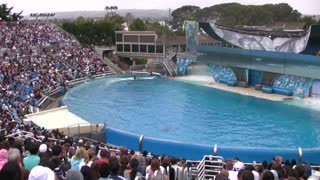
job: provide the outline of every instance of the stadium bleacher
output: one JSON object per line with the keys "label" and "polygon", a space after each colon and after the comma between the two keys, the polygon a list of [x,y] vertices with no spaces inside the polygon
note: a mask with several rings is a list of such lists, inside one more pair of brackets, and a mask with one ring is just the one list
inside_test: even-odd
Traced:
{"label": "stadium bleacher", "polygon": [[130,151],[123,147],[115,147],[94,141],[89,139],[68,137],[58,129],[49,131],[44,128],[26,124],[16,120],[26,114],[31,113],[39,100],[57,86],[65,86],[66,82],[101,73],[111,72],[108,67],[94,52],[92,46],[81,47],[78,42],[66,33],[52,24],[26,23],[22,22],[0,26],[0,59],[1,63],[0,82],[1,93],[0,98],[2,105],[0,112],[1,117],[0,138],[0,180],[6,180],[27,179],[31,180],[54,179],[64,180],[83,179],[145,179],[158,180],[218,179],[243,180],[258,180],[260,176],[264,180],[268,174],[269,179],[294,179],[319,178],[319,172],[310,170],[310,166],[301,164],[297,165],[294,161],[285,161],[280,157],[276,157],[268,162],[245,164],[237,158],[232,160],[210,155],[206,156],[201,160],[195,161],[180,159],[173,157],[152,155],[145,152]]}

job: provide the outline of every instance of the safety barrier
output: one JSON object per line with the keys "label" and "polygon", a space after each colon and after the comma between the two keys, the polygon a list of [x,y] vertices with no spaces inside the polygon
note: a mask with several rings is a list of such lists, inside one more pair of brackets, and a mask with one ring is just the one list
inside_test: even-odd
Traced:
{"label": "safety barrier", "polygon": [[204,155],[210,155],[221,156],[225,158],[231,158],[238,157],[244,162],[252,162],[254,161],[261,162],[264,160],[270,160],[274,157],[278,155],[282,156],[285,159],[297,159],[301,162],[306,162],[311,163],[320,164],[320,159],[317,157],[320,153],[320,148],[306,148],[304,149],[300,148],[296,149],[292,148],[265,148],[243,147],[228,147],[218,146],[216,143],[214,146],[204,145],[190,144],[193,142],[187,143],[183,143],[170,141],[147,137],[143,135],[139,135],[130,133],[112,128],[108,127],[106,129],[106,142],[114,145],[127,147],[128,149],[139,150],[140,152],[146,150],[155,154],[164,154],[180,158],[184,158],[192,160],[197,160],[202,159]]}
{"label": "safety barrier", "polygon": [[64,131],[67,136],[72,136],[87,133],[96,133],[100,132],[104,129],[104,125],[103,124],[99,124],[83,123],[79,123],[77,124],[71,125],[67,127],[63,128],[58,128],[62,131]]}
{"label": "safety barrier", "polygon": [[[45,93],[46,95],[40,98],[36,103],[36,107],[37,107],[41,110],[47,108],[49,104],[53,102],[55,99],[56,98],[62,95],[63,95],[62,86],[58,85],[51,88],[53,90],[47,90]],[[96,74],[97,75],[93,75],[86,77],[84,77],[72,80],[67,82],[67,86],[70,88],[71,88],[88,80],[93,79],[97,79],[102,78],[106,76],[114,74],[110,71],[109,72]]]}
{"label": "safety barrier", "polygon": [[198,165],[197,168],[197,174],[198,180],[209,179],[215,179],[215,176],[218,175],[223,168],[224,164],[224,158],[219,156],[205,155]]}

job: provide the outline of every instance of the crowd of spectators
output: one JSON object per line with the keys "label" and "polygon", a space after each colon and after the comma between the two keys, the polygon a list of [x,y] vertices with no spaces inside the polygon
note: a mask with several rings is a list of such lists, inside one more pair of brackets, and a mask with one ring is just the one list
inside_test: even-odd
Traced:
{"label": "crowd of spectators", "polygon": [[20,22],[21,23],[8,23],[4,25],[0,25],[0,99],[1,107],[0,109],[1,129],[11,121],[17,117],[23,117],[23,115],[34,112],[37,105],[38,101],[54,88],[61,86],[65,86],[68,81],[75,79],[109,71],[107,65],[96,55],[92,46],[83,47],[70,35],[54,25],[48,24]]}
{"label": "crowd of spectators", "polygon": [[[314,179],[318,179],[315,174],[316,171],[311,169],[310,165],[304,164],[298,164],[294,159],[290,161],[289,160],[283,161],[282,156],[275,156],[271,162],[263,161],[260,166],[255,163],[248,165],[246,165],[236,158],[232,160],[226,158],[224,168],[221,173],[216,176],[216,179],[221,180],[280,180],[301,180]],[[314,171],[314,173],[311,172]]]}
{"label": "crowd of spectators", "polygon": [[[82,47],[69,35],[52,24],[26,23],[10,23],[0,26],[0,99],[1,103],[0,114],[0,180],[7,180],[86,180],[93,180],[124,179],[179,180],[190,179],[192,176],[182,174],[188,166],[186,160],[165,156],[149,156],[146,151],[141,154],[122,148],[112,150],[103,144],[75,139],[66,136],[58,130],[49,130],[15,121],[16,118],[32,112],[38,101],[48,92],[58,86],[65,86],[67,81],[109,71],[108,67],[96,55],[91,46]],[[294,162],[282,161],[281,157],[277,157],[269,164],[263,161],[262,166],[250,165],[246,166],[238,160],[226,160],[224,169],[215,179],[244,180],[251,180],[306,179],[311,175],[309,166],[298,165]],[[21,137],[21,132],[25,133]]]}
{"label": "crowd of spectators", "polygon": [[[190,164],[184,159],[180,159],[163,155],[161,156],[151,155],[146,152],[140,153],[128,150],[123,147],[117,148],[111,148],[103,144],[86,141],[82,139],[77,140],[70,138],[61,138],[57,141],[46,138],[42,140],[36,140],[32,138],[21,139],[12,137],[9,137],[0,143],[0,179],[3,180],[66,180],[119,180],[123,179],[130,180],[140,180],[144,179],[151,180],[191,180],[193,176],[190,169]],[[259,164],[255,163],[246,165],[237,158],[233,159],[226,159],[223,163],[223,168],[219,170],[220,173],[215,176],[215,180],[308,180],[319,179],[318,171],[312,170],[310,166],[305,164],[297,164],[295,160],[289,161],[283,161],[281,156],[277,156],[270,162],[264,161]]]}
{"label": "crowd of spectators", "polygon": [[106,145],[98,143],[86,142],[82,139],[76,141],[71,138],[62,138],[58,141],[45,138],[39,142],[33,138],[20,139],[12,137],[9,137],[0,143],[0,180],[20,180],[24,179],[35,180],[65,180],[78,180],[85,179],[83,180],[126,179],[130,180],[137,179],[156,179],[163,180],[174,179],[173,169],[170,178],[169,169],[175,167],[184,168],[186,164],[184,159],[176,165],[177,160],[175,158],[166,156],[159,157],[155,156],[151,156],[146,152],[139,154],[133,151],[130,151],[122,147],[117,149],[110,150]]}

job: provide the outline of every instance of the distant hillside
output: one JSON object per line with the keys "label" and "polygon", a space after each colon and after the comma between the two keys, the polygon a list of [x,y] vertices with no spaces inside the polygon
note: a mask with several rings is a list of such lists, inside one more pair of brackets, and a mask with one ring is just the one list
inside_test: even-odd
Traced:
{"label": "distant hillside", "polygon": [[[158,20],[162,20],[168,18],[168,14],[169,14],[167,10],[151,9],[146,10],[140,9],[119,9],[117,12],[117,14],[121,16],[125,16],[128,12],[129,13],[133,14],[134,17],[145,19]],[[74,19],[80,16],[87,18],[100,18],[105,16],[105,11],[73,11],[71,12],[56,12],[56,14],[54,18],[59,19]],[[27,19],[31,18],[29,16],[25,16],[26,20]]]}

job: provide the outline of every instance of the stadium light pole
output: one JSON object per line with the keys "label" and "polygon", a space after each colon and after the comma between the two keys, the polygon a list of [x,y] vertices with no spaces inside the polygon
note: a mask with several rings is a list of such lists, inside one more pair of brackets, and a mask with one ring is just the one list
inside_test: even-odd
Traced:
{"label": "stadium light pole", "polygon": [[54,17],[55,15],[55,13],[32,13],[31,12],[30,17],[36,17],[36,20],[38,23],[39,17],[46,17],[46,21],[48,24],[49,17]]}

